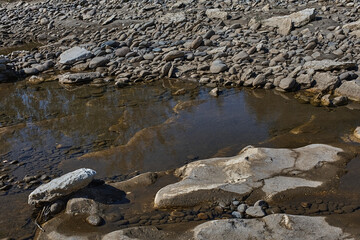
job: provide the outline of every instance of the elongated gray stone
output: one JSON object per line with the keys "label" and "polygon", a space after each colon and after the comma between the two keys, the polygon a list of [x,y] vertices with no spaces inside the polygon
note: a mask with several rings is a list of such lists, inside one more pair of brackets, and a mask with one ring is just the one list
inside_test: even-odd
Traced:
{"label": "elongated gray stone", "polygon": [[83,73],[66,73],[60,76],[59,77],[59,82],[65,84],[71,84],[84,82],[88,82],[100,77],[102,75],[98,72],[87,72]]}
{"label": "elongated gray stone", "polygon": [[67,50],[60,55],[60,58],[59,63],[64,64],[70,64],[74,63],[78,61],[87,59],[93,56],[93,54],[89,51],[83,48],[77,46]]}
{"label": "elongated gray stone", "polygon": [[353,67],[357,66],[356,65],[356,63],[350,62],[339,62],[332,60],[324,59],[326,60],[316,61],[310,61],[305,63],[304,66],[305,69],[311,69],[325,71],[329,71],[337,69],[345,69]]}
{"label": "elongated gray stone", "polygon": [[54,179],[48,183],[42,185],[37,188],[29,195],[28,200],[28,204],[33,205],[41,203],[53,202],[59,198],[70,194],[76,191],[87,186],[93,179],[96,173],[97,172],[91,169],[82,168],[66,174],[58,178]]}

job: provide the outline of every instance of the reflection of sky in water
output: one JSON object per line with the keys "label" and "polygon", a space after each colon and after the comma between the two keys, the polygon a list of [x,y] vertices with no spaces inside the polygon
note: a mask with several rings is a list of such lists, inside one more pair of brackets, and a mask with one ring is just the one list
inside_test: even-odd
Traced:
{"label": "reflection of sky in water", "polygon": [[[80,167],[92,167],[104,174],[113,174],[133,171],[138,169],[146,171],[172,168],[184,164],[189,155],[205,158],[216,156],[233,155],[249,144],[258,145],[262,141],[264,146],[292,147],[314,142],[330,142],[345,129],[359,123],[359,111],[351,111],[345,108],[339,108],[332,112],[306,105],[300,105],[294,100],[284,98],[269,91],[225,90],[219,98],[210,97],[207,88],[196,90],[190,95],[172,97],[170,92],[160,87],[142,86],[121,89],[107,88],[102,96],[100,89],[84,86],[71,91],[65,90],[55,82],[38,85],[38,90],[33,87],[8,88],[8,97],[0,96],[1,103],[4,107],[6,116],[12,119],[8,126],[13,126],[14,133],[2,135],[0,153],[8,153],[5,157],[10,160],[29,155],[26,159],[27,164],[20,175],[33,168],[34,162],[38,166],[44,166],[52,161],[58,162],[65,159],[71,159],[62,162],[61,168],[65,171]],[[314,130],[321,129],[315,134],[311,130],[308,135],[289,136],[288,131],[308,121],[311,115],[316,115]],[[89,152],[101,151],[110,148],[114,150],[111,154],[81,161],[74,158]],[[176,114],[171,110],[178,102],[194,100],[193,104]],[[342,126],[334,131],[327,131],[338,119],[343,117]],[[176,121],[167,125],[162,124],[170,117],[175,117]],[[131,145],[125,145],[137,132],[140,133]],[[158,126],[142,132],[138,131],[153,126]],[[26,122],[26,127],[15,125]],[[274,133],[279,136],[273,141]],[[195,103],[201,100],[205,102]]]}

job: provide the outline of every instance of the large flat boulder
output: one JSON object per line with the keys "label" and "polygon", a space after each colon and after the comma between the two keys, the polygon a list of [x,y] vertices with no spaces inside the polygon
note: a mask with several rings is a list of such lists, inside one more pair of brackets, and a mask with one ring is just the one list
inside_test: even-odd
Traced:
{"label": "large flat boulder", "polygon": [[360,101],[360,80],[358,79],[359,80],[347,81],[342,82],[341,86],[335,90],[335,92],[336,94],[348,97],[348,98],[356,101]]}
{"label": "large flat boulder", "polygon": [[[293,149],[278,149],[247,147],[241,151],[239,155],[233,157],[223,158],[217,158],[202,160],[190,163],[176,170],[174,174],[182,179],[179,182],[166,186],[158,191],[155,197],[155,207],[164,208],[179,206],[190,206],[205,202],[221,196],[229,195],[241,197],[247,196],[255,189],[260,188],[264,193],[264,198],[268,199],[272,197],[274,192],[280,192],[299,187],[317,187],[323,184],[323,181],[311,181],[311,179],[304,179],[302,174],[312,169],[320,163],[334,162],[341,159],[338,155],[343,150],[328,145],[318,144],[313,144],[301,148]],[[321,167],[315,169],[320,172]],[[292,173],[291,177],[286,174]]]}
{"label": "large flat boulder", "polygon": [[81,60],[85,60],[92,57],[93,55],[91,52],[83,48],[77,46],[64,51],[60,56],[60,58],[59,63],[64,64],[72,64],[76,62]]}
{"label": "large flat boulder", "polygon": [[263,218],[249,219],[234,219],[210,221],[202,224],[194,228],[194,240],[223,240],[225,235],[227,239],[241,239],[264,240],[268,239],[287,240],[287,239],[300,240],[326,239],[329,240],[352,239],[350,234],[343,232],[340,228],[329,225],[323,217],[298,216],[282,214],[273,214]]}
{"label": "large flat boulder", "polygon": [[356,63],[352,62],[340,62],[332,60],[324,59],[326,60],[315,61],[311,61],[307,62],[303,65],[304,69],[313,69],[316,71],[328,71],[335,70],[352,68],[356,66]]}
{"label": "large flat boulder", "polygon": [[160,17],[158,20],[161,23],[171,23],[178,24],[186,21],[186,16],[184,12],[179,12],[175,13],[168,13]]}
{"label": "large flat boulder", "polygon": [[294,27],[301,27],[307,24],[315,19],[315,15],[316,13],[314,8],[308,8],[310,9],[305,9],[301,11],[293,13],[289,15],[282,16],[278,16],[263,20],[262,24],[265,26],[272,27],[276,27],[280,29],[279,33],[283,35],[285,35],[289,34],[293,26]]}
{"label": "large flat boulder", "polygon": [[59,83],[66,84],[75,84],[80,83],[89,82],[95,79],[100,77],[102,75],[98,72],[86,72],[84,73],[66,73],[58,77],[59,79]]}
{"label": "large flat boulder", "polygon": [[213,19],[219,19],[226,20],[228,17],[228,13],[220,9],[216,8],[214,9],[207,9],[206,12],[207,17]]}
{"label": "large flat boulder", "polygon": [[42,185],[37,188],[29,195],[28,200],[28,204],[33,205],[41,203],[45,203],[52,202],[64,196],[68,195],[81,189],[87,186],[93,179],[96,173],[95,171],[91,169],[82,168],[66,174],[58,178],[54,179],[48,183]]}

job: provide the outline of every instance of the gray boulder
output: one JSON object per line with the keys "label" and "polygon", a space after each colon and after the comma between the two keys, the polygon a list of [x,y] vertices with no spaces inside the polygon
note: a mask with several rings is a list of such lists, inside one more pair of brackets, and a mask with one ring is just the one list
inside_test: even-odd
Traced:
{"label": "gray boulder", "polygon": [[76,62],[81,60],[85,60],[92,57],[93,55],[91,52],[83,48],[77,46],[67,50],[60,55],[60,58],[59,63],[64,64],[72,64]]}
{"label": "gray boulder", "polygon": [[282,79],[280,82],[279,86],[280,88],[285,90],[289,90],[293,89],[296,83],[295,79],[290,77],[289,77]]}
{"label": "gray boulder", "polygon": [[119,57],[124,57],[131,51],[130,48],[126,47],[122,47],[120,48],[115,51],[115,55]]}
{"label": "gray boulder", "polygon": [[78,190],[87,186],[93,179],[96,173],[95,171],[91,169],[82,168],[66,174],[58,178],[54,179],[48,183],[42,185],[37,188],[29,195],[28,200],[28,204],[33,205],[37,204],[42,203],[52,202],[62,197],[70,194]]}
{"label": "gray boulder", "polygon": [[356,101],[360,101],[360,80],[354,80],[352,81],[343,81],[340,87],[335,90],[335,92],[336,94],[348,97],[348,98]]}
{"label": "gray boulder", "polygon": [[109,61],[110,60],[106,57],[96,57],[92,59],[89,64],[89,68],[91,69],[103,66],[105,66]]}
{"label": "gray boulder", "polygon": [[328,72],[316,72],[314,76],[313,77],[314,82],[315,80],[315,84],[314,88],[317,90],[321,91],[325,91],[332,90],[340,84],[340,80],[339,80],[338,76],[335,76]]}
{"label": "gray boulder", "polygon": [[214,74],[226,71],[228,68],[228,66],[222,61],[218,59],[214,61],[213,61],[210,67],[210,72],[212,73],[216,73]]}

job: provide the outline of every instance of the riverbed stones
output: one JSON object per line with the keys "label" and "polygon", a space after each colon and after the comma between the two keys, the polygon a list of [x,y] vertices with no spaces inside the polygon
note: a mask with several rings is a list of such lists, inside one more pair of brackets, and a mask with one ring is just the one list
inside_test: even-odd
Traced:
{"label": "riverbed stones", "polygon": [[[300,181],[299,185],[297,179],[286,184],[273,184],[279,180],[288,180],[274,178],[274,174],[279,176],[290,172],[294,173],[292,177],[301,178],[297,175],[312,169],[321,162],[334,162],[342,159],[337,155],[344,150],[321,144],[313,144],[301,148],[293,149],[278,149],[247,147],[241,151],[239,155],[228,158],[215,158],[193,162],[180,168],[175,171],[175,175],[182,179],[177,183],[168,185],[158,191],[154,201],[156,207],[193,206],[210,199],[220,197],[225,199],[227,193],[235,194],[240,197],[245,196],[251,192],[256,188],[263,189],[265,198],[272,198],[271,190],[282,192],[288,189],[304,186],[316,187],[325,180],[317,182]],[[267,179],[269,183],[263,182],[263,179]],[[316,170],[321,171],[321,166]]]}
{"label": "riverbed stones", "polygon": [[64,64],[72,64],[76,62],[81,60],[85,60],[92,57],[93,55],[91,52],[83,48],[77,46],[64,51],[60,56],[60,58],[59,63]]}
{"label": "riverbed stones", "polygon": [[66,84],[75,84],[80,83],[89,82],[95,79],[100,77],[102,75],[98,72],[86,72],[84,73],[66,73],[58,77],[59,81],[59,83]]}
{"label": "riverbed stones", "polygon": [[58,178],[52,180],[48,183],[42,185],[37,188],[32,192],[30,194],[28,198],[28,202],[31,206],[36,204],[52,202],[60,198],[68,195],[88,185],[93,179],[96,173],[95,171],[91,169],[82,168],[66,174]]}

